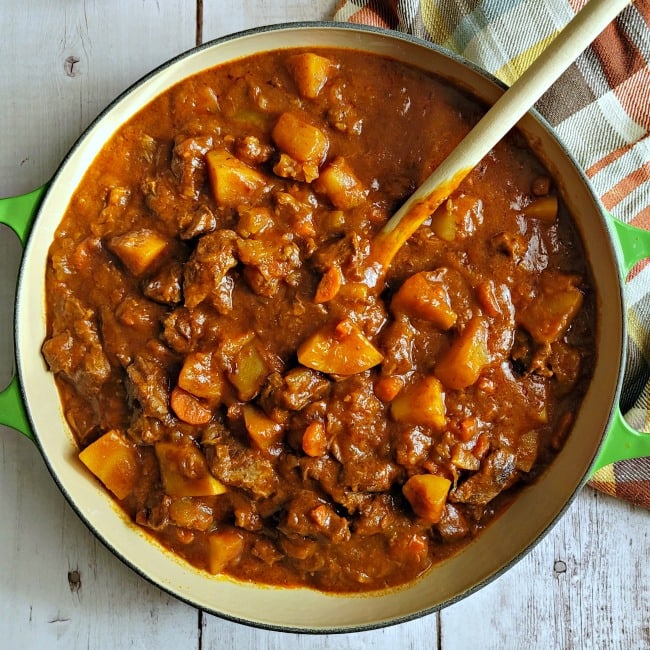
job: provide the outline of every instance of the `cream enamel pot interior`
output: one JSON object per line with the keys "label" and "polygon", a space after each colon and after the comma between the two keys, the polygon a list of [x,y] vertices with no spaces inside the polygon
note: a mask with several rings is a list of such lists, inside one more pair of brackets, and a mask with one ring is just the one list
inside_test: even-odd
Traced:
{"label": "cream enamel pot interior", "polygon": [[26,242],[19,278],[15,322],[17,377],[0,396],[0,422],[28,433],[30,429],[54,479],[74,509],[105,545],[142,576],[188,603],[225,618],[266,628],[310,632],[331,632],[367,629],[400,622],[435,610],[466,596],[504,571],[533,546],[562,513],[594,467],[618,458],[650,455],[650,436],[635,434],[623,422],[617,407],[625,348],[625,319],[621,276],[637,261],[650,253],[649,235],[606,219],[586,179],[543,120],[532,112],[520,122],[520,127],[554,175],[583,236],[599,295],[598,366],[571,436],[555,461],[535,485],[525,489],[505,514],[459,554],[432,569],[425,577],[400,589],[358,596],[330,595],[304,589],[271,588],[203,574],[180,562],[128,522],[101,486],[79,463],[74,442],[63,417],[56,386],[41,357],[40,346],[45,337],[44,272],[48,249],[72,193],[101,147],[117,128],[154,97],[178,81],[201,70],[237,58],[272,49],[309,46],[343,47],[383,54],[418,66],[453,82],[490,105],[503,91],[501,84],[464,60],[410,37],[371,28],[311,23],[262,28],[221,39],[186,53],[145,77],[116,101],[84,133],[60,167],[48,188],[1,204],[0,221],[10,225]]}

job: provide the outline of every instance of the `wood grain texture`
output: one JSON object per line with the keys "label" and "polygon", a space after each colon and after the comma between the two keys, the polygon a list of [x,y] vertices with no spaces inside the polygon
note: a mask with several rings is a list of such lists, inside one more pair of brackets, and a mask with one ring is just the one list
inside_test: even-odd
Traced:
{"label": "wood grain texture", "polygon": [[26,192],[49,180],[63,157],[82,131],[110,101],[143,75],[172,56],[193,46],[196,40],[196,0],[177,2],[147,0],[112,2],[87,2],[83,0],[24,2],[0,0],[2,49],[4,61],[0,69],[0,111],[4,133],[11,133],[11,138],[4,137],[0,145],[0,196]]}
{"label": "wood grain texture", "polygon": [[[431,650],[548,648],[587,649],[650,649],[650,612],[649,514],[585,488],[553,530],[521,561],[487,587],[439,613],[398,626],[357,634],[312,636],[278,633],[254,629],[204,614],[159,591],[113,557],[84,526],[58,490],[35,446],[14,432],[0,427],[0,648],[16,649],[215,648],[390,650],[395,648]],[[0,43],[11,64],[0,66],[0,196],[23,193],[49,179],[70,145],[91,120],[117,94],[147,71],[196,42],[196,0],[85,2],[80,0],[25,2],[0,0]],[[278,22],[330,18],[337,0],[203,0],[203,42],[237,30]],[[11,377],[11,303],[20,252],[17,242],[0,226],[0,387]]]}
{"label": "wood grain texture", "polygon": [[231,33],[264,25],[269,25],[281,23],[332,19],[338,0],[279,0],[273,1],[258,0],[254,2],[238,0],[203,0],[203,31],[202,38],[204,42]]}

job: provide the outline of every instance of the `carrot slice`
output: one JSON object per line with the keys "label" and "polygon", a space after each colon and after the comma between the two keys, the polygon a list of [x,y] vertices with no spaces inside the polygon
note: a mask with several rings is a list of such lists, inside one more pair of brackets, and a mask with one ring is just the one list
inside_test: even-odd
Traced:
{"label": "carrot slice", "polygon": [[201,403],[198,398],[178,386],[176,386],[171,393],[170,401],[171,407],[179,419],[189,424],[196,425],[208,424],[212,416],[212,412]]}

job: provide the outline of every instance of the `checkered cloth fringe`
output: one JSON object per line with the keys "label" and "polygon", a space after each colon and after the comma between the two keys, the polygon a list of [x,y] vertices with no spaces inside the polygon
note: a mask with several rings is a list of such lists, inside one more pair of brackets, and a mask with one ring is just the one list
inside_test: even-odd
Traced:
{"label": "checkered cloth fringe", "polygon": [[[599,37],[539,101],[536,107],[546,118],[586,172],[605,207],[621,220],[650,230],[650,0],[636,0]],[[584,4],[585,0],[371,0],[341,0],[333,20],[367,24],[403,31],[436,43],[471,60],[508,84],[512,83]],[[635,268],[629,278],[626,290],[629,324],[628,354],[621,406],[628,422],[638,430],[650,432],[650,264],[647,260]],[[604,492],[650,508],[650,457],[616,463],[600,470],[591,478],[590,485]]]}

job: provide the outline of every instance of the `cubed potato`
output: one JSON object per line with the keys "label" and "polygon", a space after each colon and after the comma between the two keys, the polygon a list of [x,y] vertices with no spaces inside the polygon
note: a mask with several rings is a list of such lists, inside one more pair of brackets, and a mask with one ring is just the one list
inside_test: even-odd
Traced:
{"label": "cubed potato", "polygon": [[391,415],[396,421],[408,424],[427,426],[440,430],[444,428],[447,422],[446,415],[445,395],[441,382],[433,376],[425,376],[398,393],[391,403]]}
{"label": "cubed potato", "polygon": [[576,285],[580,281],[576,276],[558,275],[545,275],[541,289],[537,297],[524,309],[517,313],[516,317],[519,324],[526,329],[536,342],[543,344],[548,344],[560,339],[583,305],[583,294]]}
{"label": "cubed potato", "polygon": [[162,257],[169,243],[168,239],[152,229],[145,228],[135,231],[131,231],[111,238],[108,243],[108,247],[120,260],[131,274],[138,276],[144,274],[157,261]]}
{"label": "cubed potato", "polygon": [[262,173],[242,162],[225,149],[210,150],[206,155],[206,162],[213,195],[219,207],[236,207],[242,204],[249,204],[257,192],[266,185],[267,179]]}
{"label": "cubed potato", "polygon": [[172,497],[212,496],[226,493],[226,487],[210,473],[206,460],[200,450],[192,444],[177,444],[170,442],[157,442],[155,446],[155,452],[158,459],[164,491],[168,495]]}
{"label": "cubed potato", "polygon": [[556,220],[558,213],[558,199],[556,195],[547,195],[535,199],[523,209],[523,213],[526,217],[538,219],[547,223],[552,223]]}
{"label": "cubed potato", "polygon": [[284,429],[282,425],[269,418],[265,413],[255,406],[251,404],[245,404],[243,408],[244,423],[247,431],[252,442],[255,447],[266,454],[277,455],[281,450],[281,444],[284,434]]}
{"label": "cubed potato", "polygon": [[344,210],[353,208],[363,203],[367,196],[367,191],[344,158],[338,157],[321,171],[319,177],[312,184],[315,191],[326,196],[337,209]]}
{"label": "cubed potato", "polygon": [[458,238],[464,238],[473,234],[483,221],[483,204],[481,199],[467,194],[458,194],[444,201],[434,213],[431,218],[431,228],[437,236],[445,241],[452,241]]}
{"label": "cubed potato", "polygon": [[320,129],[310,124],[291,113],[283,113],[279,118],[274,127],[272,133],[273,140],[279,149],[295,160],[302,163],[312,163],[320,165],[325,159],[329,146],[328,136]]}
{"label": "cubed potato", "polygon": [[224,388],[224,379],[214,354],[209,351],[196,351],[188,354],[185,358],[177,380],[177,386],[197,397],[206,399],[213,403],[218,402],[221,398]]}
{"label": "cubed potato", "polygon": [[488,348],[488,332],[487,325],[483,318],[475,317],[468,324],[458,337],[453,341],[451,346],[436,365],[434,372],[435,376],[448,388],[461,390],[468,387],[477,381],[482,371],[490,362],[490,356]]}
{"label": "cubed potato", "polygon": [[456,323],[457,315],[451,306],[449,295],[446,287],[436,272],[423,272],[415,274],[406,279],[392,299],[391,308],[394,313],[403,313],[410,317],[418,318],[432,322],[438,328],[446,330],[452,327]]}
{"label": "cubed potato", "polygon": [[447,478],[431,474],[422,474],[413,476],[407,480],[402,489],[404,495],[410,504],[415,514],[419,517],[432,524],[438,523],[441,519],[451,485],[451,481]]}
{"label": "cubed potato", "polygon": [[440,205],[431,217],[430,224],[431,230],[442,240],[450,242],[454,240],[456,236],[456,218],[452,208],[452,204],[450,200],[446,200]]}
{"label": "cubed potato", "polygon": [[307,367],[327,373],[341,375],[350,375],[365,371],[379,364],[383,359],[383,355],[370,341],[356,325],[348,320],[335,324],[329,324],[317,331],[303,342],[298,349],[298,360]]}
{"label": "cubed potato", "polygon": [[336,68],[328,58],[311,53],[302,53],[290,56],[287,60],[287,66],[298,88],[299,93],[306,98],[312,99],[317,97],[322,89],[329,79],[332,73]]}
{"label": "cubed potato", "polygon": [[110,430],[80,452],[79,458],[90,471],[120,500],[125,499],[133,490],[139,477],[140,471],[139,455],[135,446],[132,442],[117,430]]}
{"label": "cubed potato", "polygon": [[233,528],[221,530],[213,533],[208,536],[208,554],[207,567],[209,572],[214,575],[221,573],[229,564],[235,561],[241,556],[245,545],[242,533]]}
{"label": "cubed potato", "polygon": [[231,383],[236,389],[240,400],[244,401],[248,401],[254,397],[259,391],[271,371],[266,361],[260,351],[254,340],[245,345],[234,355],[232,369],[228,374],[228,378]]}

